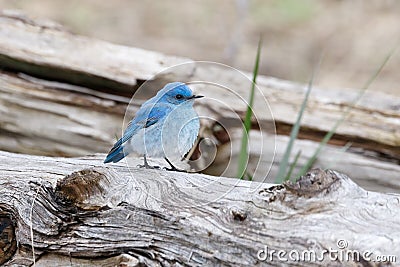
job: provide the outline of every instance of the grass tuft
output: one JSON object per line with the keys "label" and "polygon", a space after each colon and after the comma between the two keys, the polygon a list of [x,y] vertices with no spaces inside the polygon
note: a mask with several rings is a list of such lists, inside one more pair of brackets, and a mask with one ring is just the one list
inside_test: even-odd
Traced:
{"label": "grass tuft", "polygon": [[251,126],[251,120],[253,113],[252,111],[254,103],[255,88],[257,76],[258,76],[260,58],[262,42],[262,38],[260,37],[258,44],[256,59],[254,68],[253,73],[253,77],[251,89],[250,93],[249,102],[247,106],[247,109],[244,121],[244,130],[241,143],[241,147],[239,155],[238,167],[237,178],[243,179],[245,175],[248,161],[248,149],[249,133]]}
{"label": "grass tuft", "polygon": [[352,103],[342,115],[340,119],[336,122],[329,132],[325,135],[322,141],[320,142],[318,147],[312,156],[307,162],[296,176],[296,181],[300,177],[306,174],[308,170],[312,167],[321,151],[326,145],[335,133],[337,129],[345,120],[353,108],[362,97],[372,83],[377,77],[392,56],[395,52],[398,46],[397,44],[388,54],[384,59],[382,63],[364,85],[361,90]]}
{"label": "grass tuft", "polygon": [[301,124],[301,120],[303,116],[305,108],[306,108],[310,93],[313,85],[315,72],[319,68],[320,62],[315,70],[313,70],[311,77],[309,81],[306,93],[299,112],[298,112],[296,121],[292,128],[289,141],[284,154],[280,163],[278,173],[275,182],[277,183],[281,183],[286,180],[290,179],[291,172],[294,167],[290,169],[287,174],[287,169],[289,164],[289,160],[291,155],[294,142],[297,138],[298,134]]}

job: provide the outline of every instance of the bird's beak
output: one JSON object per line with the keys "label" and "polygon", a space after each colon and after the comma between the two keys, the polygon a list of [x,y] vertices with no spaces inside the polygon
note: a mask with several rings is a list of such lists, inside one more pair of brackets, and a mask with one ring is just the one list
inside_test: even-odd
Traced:
{"label": "bird's beak", "polygon": [[194,95],[189,98],[190,99],[195,99],[205,97],[201,95]]}

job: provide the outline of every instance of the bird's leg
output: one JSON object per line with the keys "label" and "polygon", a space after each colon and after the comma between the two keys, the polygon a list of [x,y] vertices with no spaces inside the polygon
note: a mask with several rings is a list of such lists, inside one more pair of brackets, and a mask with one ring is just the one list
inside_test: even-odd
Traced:
{"label": "bird's leg", "polygon": [[152,169],[160,169],[160,167],[158,166],[152,166],[148,164],[147,159],[145,154],[144,156],[144,165],[137,165],[141,168]]}
{"label": "bird's leg", "polygon": [[164,168],[169,171],[185,172],[187,173],[187,171],[185,170],[179,169],[174,166],[168,159],[169,158],[165,157],[163,158],[167,161],[171,168]]}

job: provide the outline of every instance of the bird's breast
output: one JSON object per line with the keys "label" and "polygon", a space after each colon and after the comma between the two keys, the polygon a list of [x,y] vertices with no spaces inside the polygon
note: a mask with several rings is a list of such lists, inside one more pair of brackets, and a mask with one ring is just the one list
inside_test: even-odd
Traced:
{"label": "bird's breast", "polygon": [[166,119],[162,131],[162,141],[165,154],[168,158],[179,158],[186,154],[192,147],[194,143],[197,138],[200,126],[198,115],[196,113],[193,108],[188,109],[179,109],[172,111],[170,115]]}

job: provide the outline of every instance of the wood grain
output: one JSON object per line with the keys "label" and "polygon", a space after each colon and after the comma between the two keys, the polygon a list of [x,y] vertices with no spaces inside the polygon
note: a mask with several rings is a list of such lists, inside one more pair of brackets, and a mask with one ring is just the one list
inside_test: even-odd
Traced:
{"label": "wood grain", "polygon": [[[348,249],[361,251],[370,250],[376,255],[391,255],[400,256],[399,195],[376,193],[361,189],[345,175],[332,171],[314,170],[295,184],[273,185],[204,175],[140,169],[134,166],[141,161],[133,158],[129,165],[117,164],[104,166],[101,162],[104,155],[81,158],[50,158],[0,152],[1,175],[0,186],[0,210],[15,221],[18,252],[4,266],[28,266],[32,264],[32,256],[30,232],[30,210],[33,209],[32,218],[36,266],[44,266],[55,263],[59,266],[81,265],[86,266],[107,266],[121,264],[125,266],[139,266],[143,264],[150,266],[282,266],[281,261],[259,261],[256,256],[266,245],[270,249],[287,251],[311,249],[320,252],[324,249],[338,249],[337,241],[341,239],[348,241]],[[355,261],[332,261],[327,258],[323,261],[309,262],[284,262],[290,266],[332,266],[355,265]],[[379,266],[371,261],[371,266]]]}

